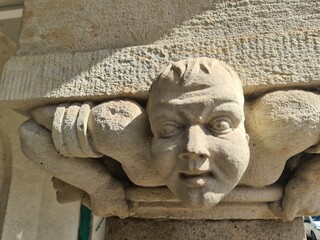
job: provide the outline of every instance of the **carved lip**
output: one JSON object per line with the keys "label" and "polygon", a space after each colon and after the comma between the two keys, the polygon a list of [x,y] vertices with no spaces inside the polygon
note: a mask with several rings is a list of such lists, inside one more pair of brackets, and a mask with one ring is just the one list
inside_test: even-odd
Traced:
{"label": "carved lip", "polygon": [[206,183],[209,180],[214,178],[214,176],[212,172],[210,171],[202,172],[196,171],[182,171],[184,172],[180,172],[179,176],[180,180],[190,187],[203,187]]}

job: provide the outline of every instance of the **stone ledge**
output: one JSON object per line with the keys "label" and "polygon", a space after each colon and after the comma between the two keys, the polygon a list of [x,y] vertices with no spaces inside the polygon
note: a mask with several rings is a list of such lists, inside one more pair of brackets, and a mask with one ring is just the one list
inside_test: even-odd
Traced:
{"label": "stone ledge", "polygon": [[224,219],[279,219],[270,210],[268,204],[281,199],[283,190],[280,186],[273,186],[262,188],[257,188],[238,186],[220,203],[212,209],[191,209],[183,206],[166,187],[158,188],[144,188],[138,187],[126,189],[126,197],[129,203],[129,211],[130,217],[147,218],[186,219],[211,219],[215,220]]}
{"label": "stone ledge", "polygon": [[[52,103],[85,99],[94,100],[108,99],[117,97],[147,100],[147,92],[152,81],[157,75],[161,68],[170,62],[192,57],[211,57],[227,62],[239,75],[242,80],[246,96],[257,95],[274,90],[294,88],[307,89],[316,89],[320,87],[320,67],[319,63],[320,45],[319,30],[315,27],[320,24],[314,11],[318,3],[313,0],[301,2],[295,1],[290,4],[281,3],[271,0],[265,3],[249,3],[243,0],[230,5],[224,3],[213,5],[207,1],[206,10],[198,11],[188,18],[184,17],[180,25],[171,26],[167,35],[160,36],[158,41],[138,43],[133,41],[131,45],[144,44],[150,45],[131,46],[127,44],[125,48],[98,50],[77,48],[78,53],[70,53],[68,48],[60,47],[64,50],[54,54],[49,51],[40,51],[37,56],[30,50],[30,55],[13,57],[6,64],[0,86],[0,101],[10,101],[11,105],[19,110]],[[290,22],[284,17],[284,12],[290,17]],[[232,14],[226,16],[226,7]],[[101,48],[109,48],[103,44]],[[184,15],[182,10],[178,15]],[[79,52],[88,50],[92,52]]]}
{"label": "stone ledge", "polygon": [[[141,46],[112,50],[103,50],[92,52],[51,54],[34,56],[19,56],[13,57],[6,63],[0,85],[0,101],[12,101],[12,104],[17,103],[16,109],[23,109],[28,104],[32,107],[51,103],[84,99],[89,100],[99,100],[120,97],[146,100],[148,96],[148,89],[162,67],[172,61],[183,59],[191,55],[185,52],[188,47],[193,52],[192,56],[199,56],[218,57],[214,52],[199,51],[197,45],[192,43],[179,43],[163,46],[159,45]],[[230,49],[234,53],[228,53],[229,59],[226,54],[217,58],[226,61],[236,70],[243,82],[245,96],[256,95],[277,89],[288,89],[292,88],[315,89],[320,87],[320,66],[317,62],[317,57],[320,53],[316,51],[315,44],[319,44],[315,33],[302,32],[288,36],[292,42],[299,41],[299,45],[304,45],[306,49],[296,49],[292,46],[284,46],[281,39],[285,36],[270,36],[268,41],[263,41],[264,35],[260,36],[255,39],[245,39],[252,48],[258,48],[262,43],[262,49],[271,48],[276,44],[277,50],[276,54],[288,56],[277,61],[274,56],[270,57],[259,51],[255,52],[255,59],[243,50],[243,40],[233,40],[228,44]],[[203,45],[210,44],[204,40]],[[296,54],[294,58],[290,57],[291,54]],[[307,37],[313,41],[305,41]]]}

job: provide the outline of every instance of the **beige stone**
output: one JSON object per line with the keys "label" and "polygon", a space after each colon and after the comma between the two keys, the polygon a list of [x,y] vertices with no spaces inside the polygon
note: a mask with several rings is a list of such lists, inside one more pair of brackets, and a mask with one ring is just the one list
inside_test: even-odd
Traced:
{"label": "beige stone", "polygon": [[244,127],[244,98],[240,79],[232,69],[222,62],[208,58],[190,58],[169,65],[152,85],[149,92],[149,99],[147,107],[153,138],[151,149],[151,160],[168,187],[177,197],[182,202],[192,208],[211,208],[221,201],[238,183],[247,168],[249,161],[249,152],[248,139]]}
{"label": "beige stone", "polygon": [[1,32],[0,33],[0,76],[1,76],[4,66],[5,62],[12,56],[15,54],[16,50],[16,46],[14,42],[12,41],[6,36]]}
{"label": "beige stone", "polygon": [[164,219],[160,220],[129,219],[121,220],[114,218],[107,218],[106,225],[106,239],[115,240],[129,239],[132,240],[144,239],[149,240],[156,240],[160,239],[169,240],[173,239],[180,240],[190,240],[199,239],[210,240],[214,239],[221,240],[225,239],[238,240],[250,240],[248,239],[271,240],[287,239],[294,240],[305,240],[305,235],[302,218],[296,218],[293,222],[269,221],[258,220],[252,221],[246,221],[242,220],[234,221],[227,220],[217,221],[200,221],[193,220],[177,221]]}
{"label": "beige stone", "polygon": [[[109,101],[95,106],[91,103],[77,104],[61,104],[56,106],[40,107],[31,111],[31,116],[41,125],[52,131],[52,138],[55,147],[60,154],[67,157],[98,158],[104,155],[114,158],[121,163],[124,170],[132,182],[140,186],[159,186],[164,185],[163,180],[158,175],[149,157],[150,147],[150,133],[148,119],[145,110],[136,103],[132,101]],[[81,110],[88,107],[87,118],[84,122]],[[81,129],[87,129],[85,135]],[[40,126],[38,131],[43,131]]]}
{"label": "beige stone", "polygon": [[[221,203],[208,211],[207,209],[195,209],[189,208],[180,203],[178,199],[173,195],[171,191],[164,187],[151,188],[133,187],[129,187],[125,188],[126,198],[129,208],[129,217],[155,219],[167,218],[174,219],[213,219],[217,220],[226,219],[279,219],[270,209],[268,204],[271,202],[277,202],[281,200],[283,188],[279,186],[271,186],[265,188],[235,187],[227,197],[223,199]],[[53,180],[55,190],[57,191],[57,200],[61,203],[67,203],[79,200],[85,205],[92,209],[89,195],[82,190],[55,178]],[[109,199],[108,203],[110,209],[114,202]],[[116,202],[115,206],[119,207]]]}
{"label": "beige stone", "polygon": [[93,144],[97,150],[107,156],[111,157],[120,162],[126,174],[133,183],[140,186],[147,186],[151,187],[164,185],[164,181],[159,176],[150,157],[150,131],[147,116],[145,110],[136,103],[131,101],[123,101],[112,101],[100,104],[93,108],[92,109],[89,121],[88,126]]}
{"label": "beige stone", "polygon": [[318,200],[320,196],[319,191],[319,185],[317,182],[317,175],[320,169],[320,155],[312,155],[304,158],[305,162],[301,165],[290,179],[284,190],[284,195],[282,199],[271,204],[271,210],[277,215],[283,219],[288,221],[292,221],[298,215],[310,216],[318,215],[320,211],[320,207],[318,203]]}
{"label": "beige stone", "polygon": [[257,189],[248,187],[236,187],[216,206],[210,209],[198,209],[188,207],[180,203],[178,199],[166,188],[126,188],[126,197],[130,207],[129,208],[130,217],[156,219],[166,218],[175,219],[213,219],[217,220],[226,219],[275,219],[279,218],[271,212],[267,203],[281,200],[282,196],[282,188],[279,186],[272,186],[270,187]]}
{"label": "beige stone", "polygon": [[22,150],[27,157],[34,162],[56,177],[74,186],[83,190],[89,194],[91,207],[96,215],[115,215],[123,217],[127,216],[127,206],[123,189],[121,184],[113,178],[103,164],[93,159],[87,159],[72,157],[65,157],[57,152],[54,146],[50,132],[38,125],[34,121],[30,120],[25,122],[20,129],[21,143]]}
{"label": "beige stone", "polygon": [[[151,188],[135,187],[129,187],[125,188],[126,198],[129,208],[129,217],[142,218],[156,219],[160,218],[181,219],[214,219],[218,220],[225,219],[275,219],[279,218],[269,209],[268,203],[273,202],[277,202],[281,200],[283,190],[281,186],[273,186],[262,188],[240,187],[238,186],[214,208],[209,211],[206,209],[191,209],[181,204],[177,198],[173,195],[171,191],[164,187]],[[57,193],[57,200],[61,203],[67,203],[79,200],[91,209],[90,197],[87,193],[80,189],[70,185],[58,179],[53,178],[53,185]],[[109,201],[109,208],[114,202]]]}
{"label": "beige stone", "polygon": [[[130,180],[141,186],[161,186],[164,182],[183,203],[192,207],[202,207],[209,208],[220,202],[236,185],[246,169],[249,158],[248,139],[244,129],[243,94],[240,80],[234,72],[226,65],[214,59],[204,58],[196,58],[182,61],[169,66],[161,75],[151,89],[148,107],[154,137],[151,161],[148,153],[150,149],[148,122],[143,109],[133,102],[125,101],[112,101],[100,104],[92,108],[88,121],[88,129],[94,150],[119,161]],[[123,191],[120,183],[113,179],[107,169],[103,170],[103,165],[97,161],[82,158],[87,157],[82,150],[78,135],[77,126],[81,104],[61,104],[56,107],[53,118],[47,113],[52,113],[52,106],[44,110],[46,118],[36,116],[36,119],[44,121],[43,126],[50,126],[49,121],[53,119],[52,128],[52,138],[54,145],[49,147],[50,141],[46,130],[31,120],[25,123],[21,128],[22,150],[32,160],[60,179],[84,191],[89,195],[91,208],[98,214],[115,214],[124,218],[125,207]],[[190,138],[186,142],[178,140],[182,143],[159,141],[159,138],[172,138],[172,131],[175,135],[183,126],[179,126],[172,120],[174,116],[180,115],[185,117],[183,125],[191,121],[194,126],[194,120],[189,119],[187,112],[194,119],[202,118],[201,123],[196,125],[201,131],[194,132],[192,136],[182,136]],[[228,144],[215,142],[214,137],[227,136]],[[191,94],[202,86],[203,93],[213,92],[200,99],[198,93]],[[186,113],[182,114],[173,106],[187,104]],[[223,149],[219,152],[206,146],[203,141]],[[165,136],[159,136],[156,126],[160,128],[165,127]],[[176,89],[180,82],[185,82],[184,87]],[[166,84],[169,78],[171,82],[178,81],[175,85]],[[220,99],[226,95],[230,96],[220,104]],[[199,106],[204,104],[209,106],[199,111]],[[41,111],[35,110],[32,115],[41,115]],[[162,178],[157,178],[156,167]],[[164,116],[155,116],[155,113],[164,113]],[[180,146],[177,151],[170,146]],[[162,123],[157,121],[165,116]],[[186,97],[176,97],[184,93]],[[205,136],[210,130],[210,138]],[[168,151],[172,151],[173,155],[167,155]],[[228,151],[233,157],[225,155]],[[177,80],[174,74],[180,74]],[[70,199],[66,191],[66,200]],[[186,198],[187,192],[192,198]],[[200,85],[193,80],[200,80]],[[224,115],[217,113],[227,111]],[[177,159],[181,164],[176,166]],[[192,128],[186,128],[188,133]],[[207,111],[213,112],[208,116]],[[171,177],[167,173],[174,173]],[[168,111],[164,109],[157,110],[166,107]],[[63,158],[65,163],[61,164]],[[173,168],[173,163],[177,168]]]}
{"label": "beige stone", "polygon": [[[95,0],[94,4],[88,0],[81,0],[74,3],[66,3],[61,0],[42,0],[40,5],[37,0],[25,0],[20,37],[19,55],[42,54],[52,52],[80,52],[111,48],[119,48],[163,42],[173,44],[180,48],[182,42],[189,44],[193,41],[200,47],[196,49],[189,49],[184,54],[184,58],[201,51],[207,56],[211,53],[215,53],[217,58],[224,60],[217,56],[227,56],[231,53],[238,50],[247,55],[253,56],[258,53],[262,58],[251,59],[254,61],[259,60],[262,66],[266,66],[268,57],[275,59],[280,55],[284,60],[286,52],[292,47],[302,47],[291,53],[286,53],[295,58],[305,50],[311,50],[313,46],[300,45],[304,38],[312,43],[313,38],[308,39],[308,35],[316,37],[319,19],[315,17],[314,9],[318,9],[318,2],[313,0],[286,2],[280,2],[272,0],[266,0],[262,2],[232,1],[225,2],[206,0],[199,2],[188,0],[181,2],[166,0],[159,1],[153,0],[148,1],[140,0],[135,1],[125,0],[120,0],[116,2],[107,2],[103,0]],[[61,4],[64,4],[64,8],[61,12]],[[59,19],[55,16],[59,11]]]}
{"label": "beige stone", "polygon": [[246,108],[246,128],[250,138],[250,143],[251,157],[249,166],[241,181],[242,184],[253,186],[264,186],[275,183],[280,176],[288,159],[304,151],[308,152],[310,147],[318,144],[320,139],[320,95],[316,92],[312,92],[296,90],[288,91],[277,91],[266,94],[256,100],[247,103]]}
{"label": "beige stone", "polygon": [[[152,81],[160,70],[171,61],[175,59],[183,59],[185,49],[171,51],[161,46],[154,45],[150,46],[133,47],[117,50],[103,50],[95,52],[70,54],[72,53],[42,55],[38,56],[18,56],[11,59],[6,65],[0,89],[0,100],[10,100],[11,106],[24,110],[40,105],[35,99],[43,98],[42,105],[46,104],[72,100],[94,100],[108,99],[120,96],[147,100],[147,93]],[[292,73],[279,75],[273,73],[277,71],[272,69],[276,63],[269,63],[262,72],[260,65],[254,63],[247,67],[244,63],[248,64],[253,60],[247,59],[238,62],[226,59],[238,73],[243,82],[244,92],[247,96],[256,95],[276,89],[303,88],[319,88],[319,70],[316,63],[317,56],[307,56],[306,58],[315,60],[306,66],[307,59],[302,58],[298,60],[288,57],[285,63],[297,71]],[[282,61],[277,68],[285,68]],[[216,55],[202,54],[212,57]]]}
{"label": "beige stone", "polygon": [[[306,187],[313,179],[312,160],[304,155],[314,152],[319,143],[320,133],[320,122],[319,97],[317,93],[299,90],[279,91],[268,93],[259,98],[247,101],[245,111],[243,109],[244,100],[240,82],[236,74],[226,65],[216,60],[205,58],[183,60],[168,66],[151,88],[148,105],[149,117],[154,138],[151,149],[151,160],[149,155],[151,139],[146,112],[138,103],[126,100],[116,100],[104,102],[100,104],[86,103],[63,104],[37,108],[30,112],[34,119],[29,121],[21,127],[22,148],[29,158],[63,181],[55,185],[60,203],[80,200],[94,210],[96,214],[154,218],[166,217],[179,218],[197,218],[220,219],[224,218],[261,219],[278,218],[268,210],[268,204],[273,202],[271,209],[278,217],[291,220],[306,213],[315,214],[319,212],[317,204],[304,204],[303,195],[309,196],[309,203],[313,200],[312,188]],[[161,186],[165,183],[178,199],[190,207],[212,207],[221,201],[237,184],[255,187],[265,187],[275,183],[280,179],[288,179],[278,183],[280,187],[285,189],[284,196],[259,201],[252,205],[251,194],[242,191],[242,200],[228,202],[228,198],[210,212],[189,209],[172,199],[167,203],[168,197],[164,189],[155,194],[149,188],[142,196],[149,201],[130,200],[130,190],[121,186],[128,184],[110,176],[119,170],[112,167],[108,170],[101,159],[93,160],[103,154],[121,163],[123,170],[135,185],[147,187]],[[286,187],[285,185],[294,169],[298,169],[297,173],[307,177],[304,183],[299,183],[301,177],[293,176]],[[248,166],[248,139],[244,126],[244,115],[246,115],[246,126],[250,139],[250,161]],[[294,191],[289,190],[294,183],[300,188]],[[237,141],[231,145],[225,143],[232,140],[231,134]],[[189,184],[195,184],[201,191],[196,187],[189,188]],[[220,153],[228,153],[224,159]],[[48,130],[52,130],[52,141],[50,135]],[[151,196],[156,196],[155,200],[150,200]],[[252,214],[247,214],[250,208]]]}
{"label": "beige stone", "polygon": [[66,205],[62,205],[56,202],[55,197],[55,193],[50,180],[51,176],[39,168],[26,158],[21,151],[19,140],[19,126],[27,119],[16,113],[3,104],[0,104],[1,113],[0,114],[0,136],[3,148],[0,152],[0,161],[4,160],[4,168],[0,167],[0,172],[4,171],[5,175],[5,180],[1,190],[0,200],[1,214],[0,219],[1,227],[0,234],[0,239],[5,240],[20,239],[36,240],[43,239],[49,240],[60,239],[76,239],[78,229],[79,209],[79,202],[70,203]]}
{"label": "beige stone", "polygon": [[[258,218],[281,218],[291,220],[303,214],[317,214],[320,210],[314,202],[315,176],[318,168],[319,138],[319,95],[315,92],[319,86],[319,33],[315,27],[320,24],[314,12],[319,4],[311,0],[287,4],[268,0],[262,3],[240,1],[232,3],[205,1],[198,3],[188,1],[184,4],[167,0],[157,3],[151,1],[147,3],[124,1],[110,4],[104,1],[97,0],[94,5],[85,0],[72,4],[67,4],[58,21],[55,16],[61,0],[44,1],[40,4],[32,0],[27,0],[23,18],[19,55],[7,62],[0,86],[0,100],[9,102],[10,106],[34,118],[21,127],[22,147],[29,158],[59,178],[54,184],[61,202],[79,200],[93,208],[96,214],[141,217],[204,218],[212,219],[231,218],[253,219]],[[225,61],[240,75],[246,100],[246,129],[251,138],[249,144],[251,157],[249,162],[246,132],[244,128],[243,95],[239,84],[226,84],[215,92],[205,95],[197,87],[190,92],[170,89],[167,85],[158,95],[151,91],[149,105],[151,125],[154,137],[151,159],[149,155],[151,136],[144,108],[148,97],[147,91],[160,70],[166,65],[175,61],[173,72],[182,79],[197,75],[197,71],[207,71],[212,68],[204,63],[197,68],[195,63],[181,67],[176,61],[205,56]],[[234,112],[238,109],[239,124],[235,128],[228,126],[234,124],[225,116],[212,124],[204,123],[199,112],[215,102],[218,94],[238,102],[238,106],[228,112]],[[152,201],[152,193],[144,195],[150,202],[130,200],[130,182],[139,186],[150,187],[161,186],[165,183],[178,199],[190,207],[205,207],[218,205],[207,212],[203,210],[194,211],[166,195],[167,188]],[[193,107],[185,110],[183,127],[172,124],[161,126],[160,118],[152,115],[152,102],[170,102],[171,112],[164,117],[179,115],[173,105],[181,107],[187,98]],[[232,189],[265,187],[269,189],[276,182],[284,191],[283,196],[251,202],[246,191],[238,193],[245,200],[232,202]],[[210,188],[201,192],[178,185],[181,176],[196,184]],[[225,143],[228,138],[216,134],[220,128],[239,133],[232,144]],[[204,159],[211,154],[216,156],[225,155],[217,166]],[[226,79],[235,73],[220,66],[221,73],[217,78]],[[177,159],[192,160],[183,168],[171,165]],[[207,185],[214,168],[218,181]],[[124,180],[115,173],[122,170],[129,179]],[[221,139],[220,144],[213,144],[210,135]],[[181,131],[187,136],[174,141]],[[113,28],[113,21],[121,22],[119,28]],[[216,195],[209,195],[211,188],[215,188]],[[202,162],[195,161],[195,156],[201,156]],[[167,78],[177,79],[169,72]],[[210,138],[212,143],[201,144]],[[118,165],[109,166],[115,159]],[[169,201],[161,203],[161,196]],[[172,173],[179,177],[171,180]],[[203,100],[209,94],[210,101]],[[81,27],[73,26],[76,21]],[[151,160],[158,162],[154,167]],[[269,202],[274,215],[268,208]],[[42,147],[33,146],[38,142]],[[271,191],[265,195],[272,197]]]}
{"label": "beige stone", "polygon": [[[304,88],[319,88],[319,32],[316,27],[320,20],[313,15],[318,6],[317,0],[295,1],[289,4],[270,0],[258,3],[243,1],[232,3],[205,0],[200,3],[188,0],[184,4],[167,0],[159,2],[125,1],[111,3],[99,0],[92,4],[85,0],[65,6],[65,11],[59,11],[59,21],[57,21],[56,12],[60,5],[60,0],[46,0],[41,4],[33,0],[26,1],[20,40],[20,56],[11,59],[7,64],[0,89],[0,99],[7,100],[15,107],[25,111],[36,106],[72,100],[99,100],[117,97],[125,97],[147,99],[147,92],[153,80],[161,69],[169,63],[191,57],[201,57],[205,56],[225,61],[235,69],[243,83],[245,95],[250,96],[281,89]],[[98,26],[99,34],[95,37],[90,36],[92,21]],[[73,26],[76,21],[81,27]],[[114,29],[113,21],[118,23]],[[29,56],[32,54],[41,54],[43,55]],[[286,18],[282,17],[285,12]],[[37,100],[42,99],[41,103]]]}
{"label": "beige stone", "polygon": [[2,234],[2,230],[4,222],[7,205],[10,186],[12,174],[12,152],[10,144],[8,141],[8,135],[6,131],[5,130],[4,131],[2,126],[0,126],[0,237]]}
{"label": "beige stone", "polygon": [[[256,188],[244,186],[238,186],[231,191],[230,194],[223,199],[223,202],[238,203],[249,203],[247,202],[256,203],[261,203],[277,201],[282,198],[282,190],[281,186],[276,185],[272,185],[264,188]],[[147,203],[160,202],[164,202],[168,204],[173,203],[178,203],[179,201],[168,188],[163,187],[149,188],[135,187],[131,187],[126,189],[126,197],[128,201],[135,202],[143,202]]]}

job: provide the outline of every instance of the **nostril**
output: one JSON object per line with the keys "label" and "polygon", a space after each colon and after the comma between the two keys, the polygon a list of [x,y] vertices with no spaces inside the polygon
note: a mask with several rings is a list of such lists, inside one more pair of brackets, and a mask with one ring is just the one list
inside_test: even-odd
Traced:
{"label": "nostril", "polygon": [[196,159],[200,159],[204,160],[208,158],[208,155],[204,153],[196,153],[192,152],[188,152],[186,153],[180,154],[179,157],[180,160],[187,160]]}

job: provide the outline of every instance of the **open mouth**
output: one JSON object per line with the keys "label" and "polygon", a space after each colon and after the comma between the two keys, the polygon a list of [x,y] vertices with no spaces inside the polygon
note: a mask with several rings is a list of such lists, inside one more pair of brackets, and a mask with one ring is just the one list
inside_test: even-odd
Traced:
{"label": "open mouth", "polygon": [[183,172],[179,174],[179,178],[187,185],[193,187],[201,187],[205,185],[207,181],[213,178],[214,178],[214,176],[212,172],[194,173],[190,172]]}

